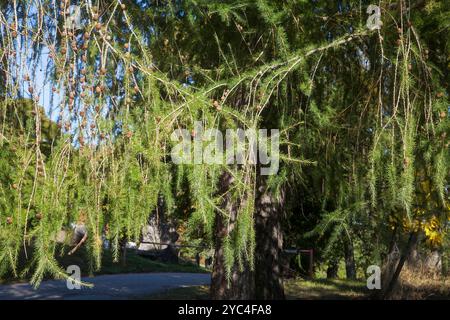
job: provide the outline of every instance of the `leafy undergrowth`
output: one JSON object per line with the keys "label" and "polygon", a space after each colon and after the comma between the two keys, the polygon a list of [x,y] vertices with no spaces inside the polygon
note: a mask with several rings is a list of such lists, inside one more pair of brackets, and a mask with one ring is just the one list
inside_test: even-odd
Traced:
{"label": "leafy undergrowth", "polygon": [[[105,274],[136,273],[163,272],[177,272],[200,273],[207,273],[207,270],[188,261],[180,259],[178,264],[174,263],[166,263],[138,255],[133,249],[127,252],[125,264],[122,259],[115,263],[111,251],[105,250],[102,257],[102,265],[100,270],[95,271],[84,249],[80,249],[74,254],[70,256],[68,255],[58,256],[57,260],[64,270],[68,265],[78,265],[83,276],[89,276]],[[19,282],[24,282],[29,280],[29,276],[18,278],[13,277],[11,274],[7,274],[0,279],[0,284]],[[19,262],[19,270],[23,269],[23,267],[27,265],[27,261],[22,256]]]}

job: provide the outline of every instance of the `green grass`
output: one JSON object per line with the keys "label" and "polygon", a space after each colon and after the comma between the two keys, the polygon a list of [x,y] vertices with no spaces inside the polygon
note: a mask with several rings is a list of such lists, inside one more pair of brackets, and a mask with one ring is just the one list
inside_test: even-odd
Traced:
{"label": "green grass", "polygon": [[114,262],[113,259],[112,254],[109,250],[105,252],[102,257],[102,266],[100,270],[96,271],[90,270],[89,261],[87,260],[85,255],[64,256],[59,262],[65,267],[72,264],[79,265],[83,274],[86,275],[112,274],[123,273],[133,273],[156,272],[179,272],[202,273],[209,271],[190,262],[182,260],[177,264],[171,263],[165,263],[138,255],[134,251],[131,250],[127,252],[125,265],[122,261]]}
{"label": "green grass", "polygon": [[[365,286],[365,283],[361,281],[356,281],[336,279],[331,280],[327,279],[303,280],[305,279],[288,279],[284,282],[286,299],[293,300],[301,299],[312,300],[319,300],[336,299],[340,300],[367,299],[369,293]],[[147,299],[154,300],[205,300],[209,299],[209,286],[192,286],[173,289],[169,289],[163,292],[149,296]]]}
{"label": "green grass", "polygon": [[340,300],[363,299],[367,298],[369,291],[366,287],[364,281],[355,281],[343,279],[316,279],[312,280],[296,279],[290,279],[285,281],[285,294],[287,299],[303,299],[312,300],[316,299],[323,300],[336,299]]}
{"label": "green grass", "polygon": [[[125,264],[120,260],[114,263],[111,251],[105,250],[102,257],[102,265],[100,270],[94,270],[91,262],[88,258],[88,256],[83,247],[73,255],[68,255],[58,256],[57,260],[64,269],[70,265],[78,265],[81,270],[82,276],[89,276],[105,274],[136,273],[163,272],[176,272],[199,273],[205,273],[209,272],[208,270],[188,261],[180,259],[178,264],[170,263],[165,263],[138,255],[134,250],[128,250]],[[0,284],[29,281],[30,275],[23,278],[15,278],[8,274],[0,279]],[[24,257],[21,257],[19,263],[19,270],[23,269],[27,262]]]}
{"label": "green grass", "polygon": [[204,285],[202,286],[191,286],[183,287],[172,289],[168,289],[164,291],[144,298],[144,299],[149,300],[209,300],[209,286]]}

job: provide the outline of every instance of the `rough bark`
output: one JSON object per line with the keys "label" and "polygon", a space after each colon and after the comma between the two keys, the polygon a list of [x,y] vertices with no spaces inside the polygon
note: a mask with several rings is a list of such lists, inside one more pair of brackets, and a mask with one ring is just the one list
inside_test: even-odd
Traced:
{"label": "rough bark", "polygon": [[[255,271],[251,271],[249,263],[244,261],[244,271],[239,270],[238,265],[232,269],[231,278],[229,284],[226,278],[223,241],[227,234],[233,230],[236,219],[236,206],[229,197],[225,197],[221,208],[230,214],[226,221],[220,213],[216,213],[215,224],[215,252],[210,293],[212,299],[284,299],[284,294],[281,269],[283,237],[281,227],[282,204],[284,200],[284,196],[278,199],[261,187],[256,200],[255,226],[256,238]],[[221,178],[220,192],[224,195],[233,182],[233,178],[228,174],[224,174]]]}
{"label": "rough bark", "polygon": [[282,274],[283,236],[281,222],[283,213],[284,195],[283,191],[277,200],[273,194],[265,189],[264,186],[260,186],[259,193],[256,204],[256,224],[255,228],[256,234],[255,276],[256,298],[272,300],[285,298],[283,285]]}
{"label": "rough bark", "polygon": [[392,274],[392,276],[385,280],[386,286],[382,288],[380,293],[379,298],[384,299],[390,299],[397,283],[401,272],[406,261],[410,255],[413,249],[417,242],[418,238],[418,233],[413,231],[410,235],[406,245],[400,256],[395,268]]}
{"label": "rough bark", "polygon": [[[231,299],[235,300],[250,299],[254,299],[254,276],[250,269],[249,265],[244,266],[244,270],[242,273],[236,265],[232,271],[230,282],[227,281],[224,254],[223,241],[227,234],[233,230],[237,215],[236,205],[232,201],[229,196],[225,196],[221,208],[231,215],[227,220],[218,212],[216,213],[214,231],[215,237],[215,250],[213,270],[212,272],[210,294],[212,299],[221,300],[226,300]],[[220,193],[224,195],[233,182],[233,178],[229,173],[224,173],[220,180]]]}
{"label": "rough bark", "polygon": [[432,275],[441,275],[443,271],[442,266],[442,253],[437,250],[419,250],[417,243],[416,245],[411,251],[411,253],[406,262],[407,267],[415,272]]}

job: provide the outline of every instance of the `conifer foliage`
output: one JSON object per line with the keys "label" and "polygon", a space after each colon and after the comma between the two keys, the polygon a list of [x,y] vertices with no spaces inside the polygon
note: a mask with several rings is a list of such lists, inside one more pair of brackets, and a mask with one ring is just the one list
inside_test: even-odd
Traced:
{"label": "conifer foliage", "polygon": [[[71,223],[84,222],[89,234],[86,245],[94,269],[100,268],[104,238],[110,240],[116,260],[123,240],[138,241],[149,216],[162,201],[168,214],[187,212],[181,222],[187,234],[223,251],[224,273],[229,282],[233,273],[254,269],[256,259],[268,253],[256,251],[255,217],[259,211],[257,195],[268,191],[272,202],[285,202],[280,220],[295,221],[300,202],[313,204],[316,224],[310,227],[285,228],[285,239],[327,238],[322,253],[327,256],[343,238],[358,245],[372,263],[382,261],[382,251],[388,250],[391,231],[395,229],[400,240],[420,232],[427,247],[442,247],[446,244],[450,207],[448,183],[450,169],[448,84],[450,68],[448,20],[450,5],[447,1],[380,1],[383,27],[373,30],[366,27],[368,1],[254,0],[250,1],[42,0],[19,0],[0,3],[0,274],[11,273],[17,277],[29,274],[34,285],[39,285],[45,275],[66,276],[54,257],[70,252],[69,236],[61,250],[59,233],[71,230]],[[206,128],[229,129],[280,129],[280,167],[278,173],[261,179],[254,165],[196,164],[175,165],[171,160],[173,130],[186,129],[195,137],[197,120]],[[18,269],[18,259],[24,253],[29,261],[25,270]],[[187,197],[190,208],[179,208],[180,196]],[[217,235],[217,217],[225,224],[224,233]],[[377,238],[371,247],[364,239]],[[224,176],[232,177],[224,186]]]}

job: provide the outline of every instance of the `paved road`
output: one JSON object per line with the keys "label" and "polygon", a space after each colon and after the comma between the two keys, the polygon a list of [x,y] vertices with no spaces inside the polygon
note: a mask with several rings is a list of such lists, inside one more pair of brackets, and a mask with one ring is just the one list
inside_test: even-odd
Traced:
{"label": "paved road", "polygon": [[66,281],[58,280],[54,280],[44,281],[37,290],[28,284],[24,283],[7,285],[0,285],[0,300],[19,300],[42,299],[86,300],[135,299],[141,297],[168,289],[185,286],[200,285],[210,284],[210,274],[186,273],[146,273],[144,274],[131,274],[103,275],[90,278],[86,277],[81,279],[82,281],[94,284],[94,288],[89,288],[83,287],[79,290],[69,290],[66,285]]}

